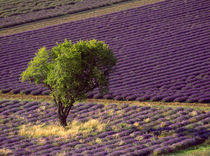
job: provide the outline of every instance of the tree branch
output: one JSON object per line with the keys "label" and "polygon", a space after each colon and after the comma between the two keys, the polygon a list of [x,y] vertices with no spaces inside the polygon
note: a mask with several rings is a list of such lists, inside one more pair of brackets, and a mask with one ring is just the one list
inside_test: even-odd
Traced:
{"label": "tree branch", "polygon": [[60,101],[60,96],[58,96],[58,101],[60,102],[58,102],[61,113],[61,114],[65,113],[63,111],[64,107],[63,109],[63,104],[61,100]]}
{"label": "tree branch", "polygon": [[71,99],[71,103],[69,107],[66,107],[64,113],[65,117],[67,117],[72,107],[74,102],[76,101],[72,100]]}

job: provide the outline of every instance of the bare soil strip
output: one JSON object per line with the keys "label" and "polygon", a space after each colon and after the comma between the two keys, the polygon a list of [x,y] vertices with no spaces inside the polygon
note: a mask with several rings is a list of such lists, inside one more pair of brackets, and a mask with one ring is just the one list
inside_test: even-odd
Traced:
{"label": "bare soil strip", "polygon": [[[107,105],[110,104],[121,104],[125,103],[130,105],[130,106],[134,105],[141,106],[154,106],[171,107],[190,107],[195,109],[198,108],[201,110],[206,111],[210,111],[210,104],[208,103],[193,103],[175,102],[160,102],[162,101],[157,102],[145,101],[146,102],[134,101],[122,101],[107,99],[88,99],[84,101],[85,103],[89,102],[94,103]],[[3,99],[8,99],[21,100],[25,100],[25,101],[29,100],[51,102],[53,101],[50,96],[46,95],[36,95],[38,96],[31,95],[17,94],[7,93],[5,94],[0,94],[0,100]]]}
{"label": "bare soil strip", "polygon": [[[9,28],[1,29],[0,32],[0,36],[4,36],[22,32],[32,30],[40,29],[46,27],[60,24],[72,21],[75,21],[88,18],[95,17],[111,13],[129,9],[150,4],[158,3],[165,0],[132,0],[127,2],[123,2],[119,4],[114,4],[110,6],[102,7],[95,9],[90,10],[77,13],[58,17],[42,20],[25,24]],[[119,101],[115,100],[97,99],[87,99],[86,102],[102,103],[103,104],[113,103],[118,104],[125,103],[133,105],[155,106],[161,106],[159,105],[168,106],[186,106],[193,107],[210,108],[210,104],[206,103],[193,103],[167,102],[150,102],[128,101]],[[41,96],[43,95],[35,96],[31,95],[13,94],[9,93],[7,94],[0,94],[0,98],[3,99],[14,99],[31,100],[46,101],[51,101],[51,97],[49,96]]]}
{"label": "bare soil strip", "polygon": [[95,17],[111,13],[138,7],[151,4],[157,3],[165,0],[129,0],[131,1],[123,2],[118,4],[114,4],[110,6],[107,6],[89,10],[87,11],[83,11],[78,13],[67,15],[62,16],[53,18],[46,19],[33,22],[8,28],[0,29],[0,36],[4,36],[22,32],[27,31],[39,29],[46,27],[60,24],[65,23],[72,21],[75,21],[88,18]]}

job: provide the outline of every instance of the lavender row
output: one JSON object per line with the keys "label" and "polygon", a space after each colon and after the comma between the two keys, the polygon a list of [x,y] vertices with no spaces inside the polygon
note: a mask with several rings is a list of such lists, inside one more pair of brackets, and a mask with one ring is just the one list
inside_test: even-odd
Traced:
{"label": "lavender row", "polygon": [[76,1],[72,0],[72,1],[65,2],[67,1],[52,2],[46,1],[34,2],[30,2],[31,4],[27,1],[28,5],[27,7],[19,7],[22,5],[24,6],[26,2],[22,1],[18,5],[13,2],[14,3],[9,2],[3,5],[2,3],[1,7],[2,11],[1,10],[0,21],[0,28],[5,28],[14,26],[27,23],[50,18],[54,17],[58,17],[63,15],[72,14],[97,8],[107,6],[118,3],[123,2],[129,0],[77,0]]}
{"label": "lavender row", "polygon": [[25,70],[29,61],[34,57],[34,53],[43,46],[50,48],[54,47],[56,42],[63,42],[64,38],[71,39],[74,43],[80,39],[96,39],[105,41],[113,51],[118,59],[115,71],[110,76],[110,94],[104,96],[100,96],[97,89],[87,94],[89,98],[102,98],[122,100],[136,100],[143,101],[147,100],[156,101],[165,101],[169,102],[173,101],[184,102],[199,102],[210,103],[209,90],[210,76],[208,58],[210,57],[209,50],[209,41],[210,33],[208,30],[208,24],[209,14],[207,4],[208,2],[202,0],[198,1],[191,0],[187,2],[179,1],[166,1],[159,3],[97,17],[63,24],[3,37],[0,37],[1,54],[0,73],[0,90],[4,93],[8,92],[30,94],[36,95],[41,94],[49,94],[48,88],[38,87],[30,84],[20,83],[19,78],[20,73]]}
{"label": "lavender row", "polygon": [[[90,119],[96,119],[103,123],[109,123],[105,129],[105,130],[96,134],[93,132],[86,136],[79,134],[72,138],[64,139],[57,136],[47,136],[35,138],[29,138],[26,136],[19,135],[19,127],[24,124],[30,123],[34,125],[45,123],[47,125],[57,121],[56,108],[53,103],[31,101],[3,100],[0,103],[0,127],[1,131],[0,138],[1,143],[0,148],[9,150],[18,155],[41,155],[45,154],[54,155],[58,154],[63,151],[65,151],[67,155],[126,155],[148,155],[153,154],[153,155],[170,153],[182,149],[200,144],[209,138],[209,130],[210,112],[200,111],[189,108],[184,108],[180,107],[174,108],[169,107],[163,108],[157,108],[145,106],[131,106],[125,103],[120,105],[112,104],[107,105],[91,103],[80,103],[74,106],[73,107],[68,117],[68,123],[75,119],[83,123],[87,122]],[[100,142],[95,141],[100,139]]]}

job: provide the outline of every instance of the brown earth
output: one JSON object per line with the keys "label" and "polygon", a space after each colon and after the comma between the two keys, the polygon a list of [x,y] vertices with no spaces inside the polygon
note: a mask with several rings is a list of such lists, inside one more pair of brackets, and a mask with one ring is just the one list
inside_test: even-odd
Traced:
{"label": "brown earth", "polygon": [[[175,102],[155,102],[147,101],[143,102],[137,101],[122,101],[106,99],[88,99],[84,101],[81,102],[86,102],[84,103],[90,102],[94,103],[107,105],[108,104],[121,104],[125,103],[130,105],[145,106],[149,106],[166,107],[187,107],[200,110],[206,111],[210,111],[210,104],[206,103],[193,103]],[[35,96],[33,95],[15,94],[11,93],[7,93],[5,94],[0,94],[0,100],[3,99],[9,99],[14,100],[12,99],[23,100],[28,100],[46,102],[53,102],[52,98],[50,96],[46,95],[39,95]]]}
{"label": "brown earth", "polygon": [[8,28],[6,28],[0,29],[0,36],[4,36],[22,32],[32,30],[40,29],[46,27],[60,24],[78,20],[85,19],[92,17],[95,17],[111,13],[129,9],[131,8],[135,8],[137,7],[155,3],[160,2],[165,0],[130,0],[130,1],[118,3],[119,4],[114,4],[110,6],[107,6],[89,10],[80,12],[78,13],[66,15],[58,17],[41,20],[24,24]]}

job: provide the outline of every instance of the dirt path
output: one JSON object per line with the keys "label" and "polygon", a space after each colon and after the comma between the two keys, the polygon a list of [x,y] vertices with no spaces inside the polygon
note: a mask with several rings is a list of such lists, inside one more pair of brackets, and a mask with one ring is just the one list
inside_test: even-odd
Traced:
{"label": "dirt path", "polygon": [[[107,105],[108,104],[121,104],[125,103],[131,105],[144,106],[148,106],[167,107],[187,107],[192,108],[196,110],[210,111],[210,105],[207,103],[196,103],[172,102],[153,102],[147,101],[143,102],[137,101],[124,101],[101,99],[86,99],[88,100],[84,101],[85,103],[89,102],[101,104]],[[49,102],[53,102],[50,96],[46,95],[36,95],[38,96],[31,95],[15,94],[9,93],[5,93],[7,94],[0,94],[0,100],[7,99],[13,100],[30,101],[30,100],[34,101]]]}
{"label": "dirt path", "polygon": [[[110,6],[103,7],[82,12],[69,15],[61,16],[59,17],[42,20],[21,25],[9,28],[1,29],[0,32],[0,36],[4,36],[8,35],[22,32],[26,31],[39,29],[50,26],[78,20],[93,17],[95,17],[107,14],[124,10],[141,6],[155,3],[160,2],[165,0],[132,0],[128,2],[123,2],[119,4],[114,4]],[[163,102],[148,102],[128,101],[104,100],[100,99],[99,99],[88,99],[87,102],[108,103],[114,103],[118,104],[123,103],[127,103],[133,105],[146,105],[150,106],[151,105],[156,106],[160,105],[171,106],[182,106],[197,107],[208,108],[207,111],[210,107],[210,106],[209,104],[197,103],[187,103],[169,102],[171,103]],[[8,93],[10,94],[0,94],[0,99],[17,99],[28,100],[49,101],[52,99],[48,96],[34,96],[30,95],[12,94]]]}
{"label": "dirt path", "polygon": [[89,18],[91,17],[95,17],[111,13],[138,7],[163,1],[165,0],[131,0],[131,1],[119,3],[120,4],[114,4],[110,6],[102,7],[90,10],[77,13],[63,16],[53,18],[42,20],[36,21],[38,22],[33,22],[16,26],[10,28],[6,28],[0,29],[0,36],[4,36],[22,32],[26,31],[39,29],[50,26],[60,24],[78,20],[83,19]]}

